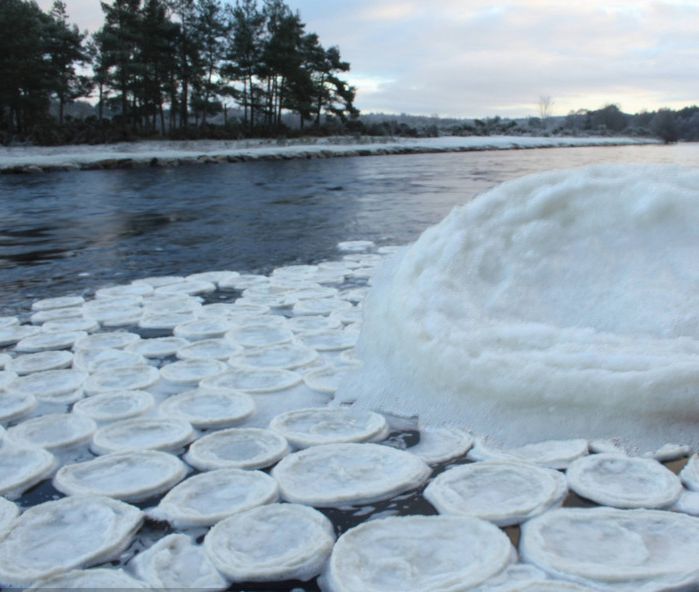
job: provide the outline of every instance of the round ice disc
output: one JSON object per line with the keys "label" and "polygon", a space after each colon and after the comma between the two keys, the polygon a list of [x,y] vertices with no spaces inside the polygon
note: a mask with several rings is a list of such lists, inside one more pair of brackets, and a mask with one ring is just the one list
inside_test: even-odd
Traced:
{"label": "round ice disc", "polygon": [[506,460],[527,462],[549,468],[556,469],[565,469],[575,460],[588,454],[588,444],[586,440],[576,439],[572,440],[552,440],[526,445],[518,448],[500,449],[489,446],[482,441],[477,441],[469,453],[469,458],[476,460]]}
{"label": "round ice disc", "polygon": [[15,503],[4,498],[0,497],[0,536],[4,536],[6,532],[10,529],[15,520],[19,514],[19,507]]}
{"label": "round ice disc", "polygon": [[273,326],[265,324],[249,324],[233,329],[226,333],[226,337],[241,345],[248,347],[262,347],[276,345],[290,342],[293,338],[293,334],[290,329],[280,326]]}
{"label": "round ice disc", "polygon": [[362,308],[358,306],[351,306],[353,307],[333,312],[330,316],[339,321],[341,324],[348,325],[356,323],[362,323],[363,319],[363,315]]}
{"label": "round ice disc", "polygon": [[347,330],[337,330],[304,335],[300,336],[303,343],[309,347],[321,352],[334,351],[339,351],[351,348],[356,344],[358,337],[358,332]]}
{"label": "round ice disc", "polygon": [[92,440],[91,449],[97,454],[135,450],[153,450],[174,451],[180,449],[193,439],[194,433],[190,424],[184,420],[177,418],[136,418],[116,422],[98,429]]}
{"label": "round ice disc", "polygon": [[555,577],[572,580],[596,589],[631,591],[646,590],[695,589],[699,583],[699,519],[678,513],[642,509],[624,510],[605,508],[566,508],[547,512],[527,522],[521,527],[520,552],[523,560],[532,563]]}
{"label": "round ice disc", "polygon": [[147,549],[134,557],[129,566],[137,576],[149,584],[152,589],[165,590],[204,590],[209,591],[229,589],[229,584],[216,569],[202,547],[194,543],[190,536],[179,534],[172,534],[164,537]]}
{"label": "round ice disc", "polygon": [[390,498],[400,493],[416,488],[429,477],[431,470],[424,461],[408,453],[381,445],[349,443],[315,446],[292,454],[281,460],[271,473],[279,483],[282,496],[286,501],[321,507],[337,507],[369,503]]}
{"label": "round ice disc", "polygon": [[184,478],[187,473],[186,465],[175,456],[164,452],[147,450],[110,454],[85,462],[63,466],[57,473],[53,481],[54,487],[66,495],[102,495],[131,502],[139,502],[167,491]]}
{"label": "round ice disc", "polygon": [[35,325],[39,325],[43,323],[56,320],[79,319],[83,318],[83,307],[71,307],[69,308],[52,309],[33,313],[30,318],[31,323]]}
{"label": "round ice disc", "polygon": [[177,357],[184,360],[218,360],[223,361],[243,351],[242,347],[226,339],[217,338],[215,339],[207,339],[186,344],[179,348],[176,353]]}
{"label": "round ice disc", "polygon": [[191,281],[200,281],[211,282],[217,284],[224,281],[236,278],[240,276],[239,272],[224,270],[219,271],[210,271],[191,274],[186,277],[186,280]]}
{"label": "round ice disc", "polygon": [[16,379],[10,387],[13,392],[33,396],[40,401],[49,402],[61,402],[70,403],[82,397],[81,389],[86,379],[86,373],[70,369],[54,370],[33,373]]}
{"label": "round ice disc", "polygon": [[350,442],[377,441],[385,438],[389,430],[386,420],[382,415],[372,412],[339,407],[332,408],[324,407],[288,411],[277,416],[270,422],[270,429],[282,435],[294,448],[304,448],[317,445]]}
{"label": "round ice disc", "polygon": [[365,240],[354,240],[352,241],[345,241],[338,243],[337,247],[340,252],[351,253],[362,253],[374,248],[375,244],[373,241]]}
{"label": "round ice disc", "polygon": [[40,580],[26,590],[35,590],[60,589],[65,591],[81,589],[92,590],[119,590],[146,589],[150,588],[146,583],[135,579],[120,569],[97,568],[85,570],[73,570],[45,579]]}
{"label": "round ice disc", "polygon": [[104,288],[97,290],[95,296],[99,299],[116,299],[124,297],[139,296],[147,296],[153,293],[153,287],[142,282]]}
{"label": "round ice disc", "polygon": [[252,394],[261,394],[284,390],[299,384],[303,377],[295,372],[280,369],[268,370],[261,370],[239,368],[202,380],[200,386],[204,388],[217,389],[239,390]]}
{"label": "round ice disc", "polygon": [[134,333],[114,331],[116,332],[99,333],[88,335],[76,341],[74,348],[76,351],[82,349],[92,350],[95,349],[122,349],[140,340],[140,336]]}
{"label": "round ice disc", "polygon": [[10,392],[0,393],[0,422],[10,422],[30,413],[37,407],[38,403],[35,397],[28,393]]}
{"label": "round ice disc", "polygon": [[28,509],[18,518],[10,534],[0,542],[0,581],[6,584],[21,585],[30,584],[41,578],[50,577],[73,568],[101,563],[116,557],[130,542],[142,522],[142,513],[136,508],[115,500],[99,496],[77,496],[43,503]]}
{"label": "round ice disc", "polygon": [[11,327],[19,324],[18,318],[14,316],[0,316],[0,328]]}
{"label": "round ice disc", "polygon": [[0,371],[0,391],[4,390],[12,384],[17,378],[17,373],[9,369]]}
{"label": "round ice disc", "polygon": [[40,330],[38,327],[31,325],[13,325],[1,328],[0,329],[0,347],[12,345],[24,339],[34,335],[40,334]]}
{"label": "round ice disc", "polygon": [[297,580],[306,581],[318,575],[331,551],[335,540],[332,523],[318,511],[304,506],[289,504],[271,504],[238,513],[216,524],[205,537],[204,548],[216,567],[231,580],[243,582]]}
{"label": "round ice disc", "polygon": [[5,438],[0,445],[0,494],[10,499],[18,497],[26,490],[50,476],[57,466],[57,462],[53,455],[44,449],[33,447],[29,448],[18,446]]}
{"label": "round ice disc", "polygon": [[288,443],[283,437],[269,430],[254,428],[232,428],[211,433],[199,439],[191,445],[185,457],[186,461],[192,466],[202,471],[229,468],[256,469],[268,467],[274,464],[289,453]]}
{"label": "round ice disc", "polygon": [[337,298],[320,298],[316,299],[309,299],[299,300],[293,307],[292,311],[295,316],[308,315],[329,315],[335,312],[345,310],[352,308],[352,304],[345,300]]}
{"label": "round ice disc", "polygon": [[161,415],[180,417],[192,424],[195,428],[202,429],[228,427],[244,420],[252,415],[255,410],[255,403],[251,396],[244,393],[217,391],[208,391],[204,389],[197,389],[169,397],[160,406]]}
{"label": "round ice disc", "polygon": [[156,288],[164,286],[181,282],[185,279],[183,276],[155,276],[151,277],[141,278],[133,282],[135,283],[145,283],[149,285],[154,288]]}
{"label": "round ice disc", "polygon": [[83,332],[85,333],[94,331],[99,328],[99,323],[95,320],[90,318],[86,318],[72,317],[74,318],[60,319],[45,322],[41,327],[43,332],[53,333],[62,332]]}
{"label": "round ice disc", "polygon": [[425,489],[424,496],[441,514],[471,516],[483,519],[500,526],[506,526],[518,524],[561,504],[567,493],[565,477],[557,471],[525,463],[516,463],[508,461],[488,461],[459,466],[448,470],[437,476]]}
{"label": "round ice disc", "polygon": [[431,465],[442,463],[464,455],[465,455],[472,446],[474,441],[472,436],[461,430],[454,428],[420,428],[420,441],[415,445],[408,449],[409,452],[418,456]]}
{"label": "round ice disc", "polygon": [[218,318],[199,318],[179,325],[174,328],[174,336],[181,337],[193,341],[216,338],[222,337],[227,331],[231,329],[231,324],[224,319]]}
{"label": "round ice disc", "polygon": [[177,326],[187,322],[195,320],[196,316],[194,312],[178,312],[150,313],[145,312],[137,325],[143,329],[172,330]]}
{"label": "round ice disc", "polygon": [[174,355],[182,348],[188,345],[188,341],[182,338],[174,337],[159,337],[161,338],[142,339],[127,347],[127,350],[143,356],[147,358],[162,358]]}
{"label": "round ice disc", "polygon": [[73,367],[82,371],[93,372],[134,367],[147,365],[147,360],[143,357],[133,352],[117,349],[99,349],[95,350],[78,350],[75,355],[73,361]]}
{"label": "round ice disc", "polygon": [[97,422],[110,422],[133,418],[146,414],[154,408],[154,399],[150,393],[143,391],[132,391],[126,390],[100,394],[83,399],[75,403],[72,410],[73,413],[86,416]]}
{"label": "round ice disc", "polygon": [[160,374],[158,370],[150,366],[132,366],[134,367],[98,370],[88,378],[84,385],[85,391],[89,394],[96,394],[102,392],[109,392],[127,390],[144,390],[154,385],[159,380]]}
{"label": "round ice disc", "polygon": [[0,370],[5,369],[10,362],[11,362],[13,358],[8,354],[0,353]]}
{"label": "round ice disc", "polygon": [[38,311],[55,309],[80,306],[85,302],[83,297],[78,296],[68,296],[64,297],[56,297],[39,300],[34,302],[31,307],[33,311]]}
{"label": "round ice disc", "polygon": [[191,280],[185,279],[184,281],[159,287],[155,291],[155,296],[170,295],[178,295],[182,294],[191,296],[199,294],[203,294],[213,292],[216,290],[216,285],[212,282],[200,280]]}
{"label": "round ice disc", "polygon": [[321,316],[316,316],[311,315],[307,316],[300,316],[289,319],[288,326],[295,334],[309,334],[330,331],[341,327],[341,321],[337,317]]}
{"label": "round ice disc", "polygon": [[181,360],[161,367],[160,374],[162,378],[174,384],[189,385],[195,385],[206,378],[219,376],[228,370],[229,366],[223,362],[216,360],[187,359],[189,360]]}
{"label": "round ice disc", "polygon": [[680,473],[680,477],[687,488],[693,491],[699,491],[699,454],[694,454],[689,460]]}
{"label": "round ice disc", "polygon": [[230,365],[237,366],[267,369],[284,369],[291,370],[309,365],[319,358],[316,351],[312,349],[299,344],[290,343],[262,348],[245,350],[233,356],[229,361]]}
{"label": "round ice disc", "polygon": [[579,495],[602,505],[624,508],[663,508],[671,505],[680,497],[682,485],[678,477],[654,459],[621,456],[617,454],[595,454],[575,460],[567,469],[568,486]]}
{"label": "round ice disc", "polygon": [[24,375],[32,373],[65,368],[71,365],[73,358],[72,352],[64,351],[47,351],[19,356],[11,361],[8,365],[8,369],[20,375]]}
{"label": "round ice disc", "polygon": [[672,511],[680,512],[694,516],[699,517],[699,492],[687,490],[683,490],[679,498],[671,508]]}
{"label": "round ice disc", "polygon": [[506,535],[492,524],[475,518],[459,516],[403,516],[371,521],[350,529],[337,541],[326,569],[325,577],[326,589],[332,592],[382,592],[431,590],[442,591],[470,590],[505,569],[512,558],[514,551]]}
{"label": "round ice disc", "polygon": [[222,469],[193,476],[172,489],[161,501],[158,506],[148,513],[151,518],[168,522],[176,528],[184,528],[210,526],[236,513],[261,505],[276,502],[278,498],[278,487],[276,481],[263,472],[237,469]]}
{"label": "round ice disc", "polygon": [[8,429],[8,437],[20,445],[29,446],[36,446],[50,450],[56,450],[67,447],[79,445],[88,442],[95,432],[97,426],[93,420],[87,417],[70,413],[58,413],[45,415],[27,420],[13,427]]}
{"label": "round ice disc", "polygon": [[335,393],[347,375],[354,368],[351,366],[328,366],[311,371],[304,375],[303,379],[306,385],[311,389],[320,392],[331,394]]}
{"label": "round ice disc", "polygon": [[31,353],[43,351],[70,348],[79,339],[87,335],[85,331],[73,331],[69,332],[44,332],[24,338],[16,344],[15,350],[19,352]]}

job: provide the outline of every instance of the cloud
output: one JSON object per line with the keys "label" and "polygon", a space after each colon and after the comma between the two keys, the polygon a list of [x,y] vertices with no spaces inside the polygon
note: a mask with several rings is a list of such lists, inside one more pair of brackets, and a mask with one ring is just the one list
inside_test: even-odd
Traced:
{"label": "cloud", "polygon": [[[358,87],[358,106],[363,110],[470,116],[496,114],[517,116],[535,114],[539,95],[553,96],[557,115],[582,107],[594,108],[614,102],[631,111],[669,106],[678,107],[696,101],[696,81],[699,77],[699,3],[695,0],[587,0],[584,4],[555,0],[434,0],[288,0],[326,45],[339,45],[345,58],[352,64],[351,82]],[[71,16],[83,27],[95,28],[102,20],[98,0],[67,0]],[[44,7],[52,0],[39,0]]]}

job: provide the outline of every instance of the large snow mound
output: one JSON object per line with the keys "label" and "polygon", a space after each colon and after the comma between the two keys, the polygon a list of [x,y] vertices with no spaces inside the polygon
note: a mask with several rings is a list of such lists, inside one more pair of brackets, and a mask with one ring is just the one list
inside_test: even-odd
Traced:
{"label": "large snow mound", "polygon": [[603,166],[533,175],[500,185],[464,206],[454,209],[441,223],[428,229],[415,243],[384,266],[365,302],[363,330],[359,346],[365,367],[337,393],[341,400],[359,400],[361,405],[405,415],[418,414],[423,422],[460,424],[515,444],[550,438],[623,436],[644,447],[656,447],[670,440],[699,445],[699,186],[699,171],[669,166]]}

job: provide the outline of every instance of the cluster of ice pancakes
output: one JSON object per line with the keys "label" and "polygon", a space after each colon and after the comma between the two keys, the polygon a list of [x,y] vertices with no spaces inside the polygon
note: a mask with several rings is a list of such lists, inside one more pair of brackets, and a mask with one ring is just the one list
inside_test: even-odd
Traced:
{"label": "cluster of ice pancakes", "polygon": [[342,258],[317,264],[280,267],[267,276],[221,271],[182,277],[149,278],[98,290],[94,298],[64,297],[36,301],[25,318],[0,318],[0,582],[2,586],[104,589],[244,589],[268,585],[275,590],[459,592],[690,590],[699,588],[699,460],[690,447],[666,445],[649,457],[629,456],[611,440],[551,440],[503,449],[470,433],[467,415],[457,427],[413,424],[370,409],[337,405],[336,391],[365,373],[353,350],[363,319],[364,299],[380,265],[401,250],[355,241],[339,245]]}
{"label": "cluster of ice pancakes", "polygon": [[474,430],[495,436],[506,445],[519,445],[542,439],[619,436],[648,451],[670,440],[699,448],[699,170],[667,166],[603,166],[534,175],[505,183],[452,211],[442,222],[431,228],[378,274],[364,308],[364,326],[357,350],[365,364],[361,372],[336,394],[340,400],[356,400],[365,408],[418,415],[424,422],[462,425],[464,421]]}

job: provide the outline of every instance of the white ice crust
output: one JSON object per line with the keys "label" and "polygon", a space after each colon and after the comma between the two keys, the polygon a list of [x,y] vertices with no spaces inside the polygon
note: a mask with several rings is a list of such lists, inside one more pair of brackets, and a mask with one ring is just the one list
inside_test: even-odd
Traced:
{"label": "white ice crust", "polygon": [[376,444],[362,443],[317,445],[287,456],[272,470],[272,475],[279,484],[282,498],[290,502],[301,503],[319,507],[339,507],[382,500],[417,487],[429,477],[431,470],[425,462],[409,453]]}
{"label": "white ice crust", "polygon": [[271,504],[236,514],[215,525],[206,536],[204,546],[207,554],[222,573],[234,581],[245,582],[261,581],[308,580],[319,574],[331,551],[335,538],[331,522],[319,512],[309,507],[292,504]]}
{"label": "white ice crust", "polygon": [[656,592],[668,590],[694,590],[699,584],[699,519],[682,514],[655,510],[624,510],[605,508],[586,509],[562,509],[550,511],[522,525],[520,552],[523,560],[534,564],[553,576],[573,581],[599,590],[625,592]]}
{"label": "white ice crust", "polygon": [[358,400],[362,406],[407,415],[419,415],[423,422],[461,425],[477,432],[491,434],[510,446],[540,439],[623,436],[645,449],[655,449],[670,440],[699,447],[697,382],[699,378],[699,259],[694,255],[699,248],[699,171],[667,166],[602,166],[534,175],[503,184],[458,208],[385,266],[364,303],[365,320],[360,347],[365,369],[339,392],[340,400]]}
{"label": "white ice crust", "polygon": [[387,436],[389,429],[386,420],[381,414],[346,408],[308,408],[285,412],[273,418],[270,424],[270,429],[279,433],[286,438],[289,443],[296,448],[304,448],[317,445],[350,442],[379,441]]}
{"label": "white ice crust", "polygon": [[101,495],[129,502],[138,502],[167,491],[187,475],[187,467],[176,456],[162,452],[145,450],[110,454],[85,462],[63,466],[57,473],[53,481],[54,487],[67,495]]}
{"label": "white ice crust", "polygon": [[557,471],[539,467],[530,464],[505,461],[487,461],[464,465],[450,469],[439,475],[428,485],[424,492],[424,496],[441,514],[471,516],[483,519],[500,526],[508,526],[521,523],[562,503],[567,491],[565,476]]}
{"label": "white ice crust", "polygon": [[505,569],[510,562],[514,551],[506,535],[493,525],[479,519],[467,517],[419,516],[389,518],[367,522],[349,530],[338,539],[323,578],[324,592],[396,592],[420,592],[426,590],[437,592],[461,592],[469,590]]}
{"label": "white ice crust", "polygon": [[129,566],[139,578],[146,582],[155,589],[172,590],[186,589],[201,590],[225,590],[229,585],[212,563],[201,546],[195,544],[189,536],[178,534],[173,534],[165,537],[143,552],[139,554],[130,562]]}
{"label": "white ice crust", "polygon": [[184,528],[210,526],[236,513],[261,505],[276,502],[278,498],[278,487],[276,481],[263,472],[238,469],[222,469],[193,476],[176,486],[160,501],[159,505],[148,512],[149,517],[168,522],[177,528]]}
{"label": "white ice crust", "polygon": [[612,453],[591,455],[580,459],[571,464],[566,473],[569,487],[579,495],[602,505],[623,508],[663,508],[673,505],[678,499],[682,490],[682,485],[678,477],[654,459],[624,456]]}
{"label": "white ice crust", "polygon": [[192,444],[185,456],[185,460],[194,467],[203,471],[227,468],[256,469],[270,466],[289,453],[289,447],[286,439],[270,430],[255,428],[232,428],[214,432],[202,437]]}
{"label": "white ice crust", "polygon": [[0,544],[0,581],[4,584],[27,585],[41,578],[47,578],[78,567],[96,564],[115,558],[129,543],[133,535],[142,523],[142,513],[135,507],[102,496],[77,496],[43,503],[26,510],[15,523],[10,533]]}

